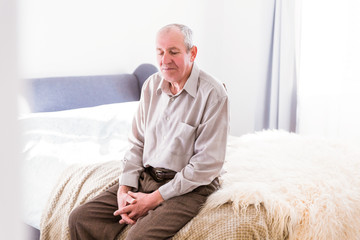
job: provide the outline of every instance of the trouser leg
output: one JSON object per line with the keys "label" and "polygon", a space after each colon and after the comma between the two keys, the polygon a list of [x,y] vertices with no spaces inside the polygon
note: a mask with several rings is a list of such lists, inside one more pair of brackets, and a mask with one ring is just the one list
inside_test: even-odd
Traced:
{"label": "trouser leg", "polygon": [[[199,187],[190,193],[167,200],[162,203],[156,208],[152,210],[145,216],[137,220],[136,224],[131,227],[126,238],[131,240],[140,239],[145,239],[149,240],[154,239],[167,239],[173,236],[188,222],[197,214],[209,195],[215,191],[219,186],[217,178],[209,185]],[[69,218],[69,227],[70,235],[72,240],[84,239],[89,240],[98,239],[105,240],[116,239],[117,235],[127,226],[124,224],[119,224],[120,216],[114,216],[113,213],[118,209],[117,200],[117,191],[119,186],[117,184],[88,202],[74,209]],[[143,172],[139,180],[139,192],[149,193],[154,191],[167,182],[156,182],[148,173]]]}
{"label": "trouser leg", "polygon": [[[149,240],[154,239],[158,240],[161,239],[168,239],[172,237],[195,216],[197,215],[201,207],[205,202],[208,196],[218,188],[218,180],[216,179],[209,185],[199,187],[193,191],[184,195],[172,198],[161,203],[158,207],[153,210],[149,211],[149,214],[137,220],[136,224],[132,226],[128,233],[127,238],[131,240],[141,239],[145,239]],[[146,188],[149,186],[158,184],[146,173],[140,181],[141,186]],[[151,189],[145,189],[145,191]]]}
{"label": "trouser leg", "polygon": [[93,199],[80,206],[73,210],[69,218],[69,226],[70,236],[72,240],[91,240],[95,239],[102,240],[115,239],[116,237],[122,230],[126,225],[122,224],[122,225],[119,224],[120,216],[114,216],[113,213],[118,209],[117,200],[117,196],[118,184],[110,188]]}

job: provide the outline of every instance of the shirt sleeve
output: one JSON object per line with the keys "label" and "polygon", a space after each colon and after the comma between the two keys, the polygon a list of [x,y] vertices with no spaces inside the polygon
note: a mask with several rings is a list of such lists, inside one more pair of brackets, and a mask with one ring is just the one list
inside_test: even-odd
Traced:
{"label": "shirt sleeve", "polygon": [[203,120],[197,129],[196,138],[194,145],[194,154],[187,165],[181,171],[176,174],[174,178],[166,184],[160,187],[159,191],[164,200],[177,196],[185,194],[200,186],[209,184],[218,176],[219,176],[225,160],[226,147],[229,128],[229,114],[228,97],[224,96],[206,109],[203,116]]}
{"label": "shirt sleeve", "polygon": [[139,104],[138,109],[135,115],[133,120],[131,132],[129,136],[130,148],[126,153],[122,161],[123,172],[119,178],[119,185],[124,185],[132,187],[136,190],[138,189],[138,182],[140,175],[144,170],[143,163],[142,159],[143,159],[144,138],[144,134],[145,116],[144,118],[145,110],[144,112],[145,107],[144,95],[142,91],[142,95]]}

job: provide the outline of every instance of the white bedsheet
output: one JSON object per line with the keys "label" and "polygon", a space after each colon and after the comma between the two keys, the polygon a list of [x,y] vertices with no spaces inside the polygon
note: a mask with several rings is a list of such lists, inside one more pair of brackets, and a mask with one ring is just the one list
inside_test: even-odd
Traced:
{"label": "white bedsheet", "polygon": [[112,160],[121,160],[128,146],[127,140],[133,116],[138,106],[138,102],[110,104],[94,107],[46,113],[33,113],[25,115],[20,118],[20,123],[22,127],[23,139],[23,163],[22,176],[23,188],[22,192],[23,206],[23,217],[24,222],[38,229],[40,222],[42,212],[49,197],[49,195],[63,170],[73,164],[84,164],[109,161]]}

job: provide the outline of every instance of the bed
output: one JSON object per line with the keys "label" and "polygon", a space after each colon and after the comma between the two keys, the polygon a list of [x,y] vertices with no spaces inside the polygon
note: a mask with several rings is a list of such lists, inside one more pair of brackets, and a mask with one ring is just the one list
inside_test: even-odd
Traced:
{"label": "bed", "polygon": [[[278,130],[267,130],[238,137],[230,136],[228,141],[226,161],[221,179],[221,189],[210,196],[199,214],[175,235],[173,239],[307,239],[360,239],[360,156],[359,145],[355,142],[348,142],[301,135]],[[123,74],[107,76],[62,77],[41,79],[31,79],[27,82],[30,95],[25,96],[29,111],[21,115],[19,120],[22,126],[24,163],[23,168],[23,220],[31,230],[30,239],[69,239],[67,219],[72,209],[115,184],[121,172],[120,161],[127,148],[127,137],[140,95],[141,86],[147,77],[158,70],[152,64],[142,64],[131,74]],[[128,228],[117,237],[124,240]]]}

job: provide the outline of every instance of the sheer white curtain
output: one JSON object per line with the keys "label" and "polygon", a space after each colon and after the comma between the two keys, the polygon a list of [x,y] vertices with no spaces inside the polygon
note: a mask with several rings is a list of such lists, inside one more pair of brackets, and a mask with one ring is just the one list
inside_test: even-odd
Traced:
{"label": "sheer white curtain", "polygon": [[360,29],[360,4],[358,0],[347,0],[342,1],[330,0],[325,1],[317,0],[302,0],[302,23],[300,57],[301,55],[298,91],[298,132],[302,134],[314,134],[328,137],[353,139],[360,138]]}
{"label": "sheer white curtain", "polygon": [[297,79],[298,53],[299,37],[299,22],[300,12],[299,1],[293,0],[276,0],[274,6],[273,30],[272,35],[272,42],[270,50],[270,55],[268,76],[265,83],[263,93],[258,100],[256,130],[267,129],[281,129],[289,131],[296,131],[297,85],[296,83]]}

